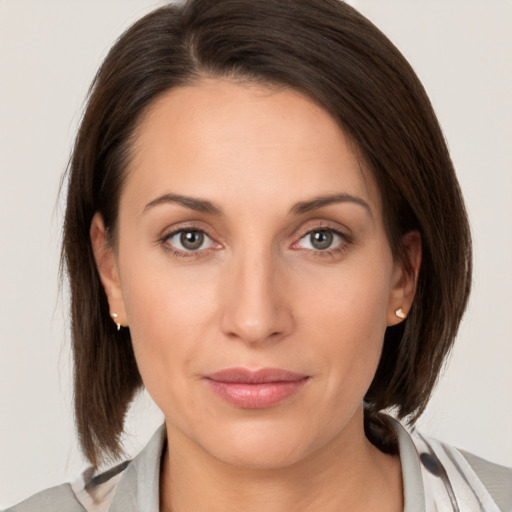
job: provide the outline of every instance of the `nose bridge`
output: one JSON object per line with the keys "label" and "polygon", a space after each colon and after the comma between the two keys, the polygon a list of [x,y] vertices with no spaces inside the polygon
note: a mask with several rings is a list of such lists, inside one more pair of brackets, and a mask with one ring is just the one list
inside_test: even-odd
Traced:
{"label": "nose bridge", "polygon": [[243,247],[235,253],[227,271],[224,294],[223,328],[224,332],[250,343],[255,343],[283,335],[290,329],[291,321],[291,312],[284,300],[283,291],[280,286],[277,259],[271,248],[259,247]]}

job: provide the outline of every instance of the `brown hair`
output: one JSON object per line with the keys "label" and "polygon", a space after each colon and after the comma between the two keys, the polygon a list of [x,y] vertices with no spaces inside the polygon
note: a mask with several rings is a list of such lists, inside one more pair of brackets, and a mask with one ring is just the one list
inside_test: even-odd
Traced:
{"label": "brown hair", "polygon": [[101,212],[110,240],[115,240],[117,210],[134,131],[142,115],[159,96],[175,86],[196,83],[203,77],[223,77],[291,87],[313,99],[333,116],[353,142],[378,183],[382,196],[388,237],[395,257],[407,265],[401,242],[403,235],[414,228],[422,236],[422,260],[415,301],[406,322],[387,329],[380,364],[367,395],[367,436],[386,450],[386,444],[378,435],[378,410],[394,407],[398,416],[413,422],[426,406],[445,358],[452,345],[469,295],[471,272],[471,240],[464,203],[441,129],[422,85],[407,61],[382,33],[354,9],[338,0],[191,0],[181,6],[169,5],[146,15],[126,31],[114,45],[94,79],[69,166],[67,207],[64,226],[63,261],[70,280],[72,332],[75,369],[75,415],[80,444],[94,466],[106,458],[119,457],[126,410],[136,391],[142,386],[131,344],[129,329],[117,332],[109,316],[108,303],[97,272],[88,232],[94,212]]}

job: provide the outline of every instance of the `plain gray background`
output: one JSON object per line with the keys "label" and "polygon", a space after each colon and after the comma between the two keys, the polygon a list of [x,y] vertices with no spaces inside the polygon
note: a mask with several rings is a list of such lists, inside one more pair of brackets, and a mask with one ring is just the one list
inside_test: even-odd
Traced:
{"label": "plain gray background", "polygon": [[[62,204],[57,198],[60,178],[65,167],[87,89],[101,60],[121,31],[144,13],[164,2],[145,0],[0,0],[0,507],[7,506],[43,488],[74,478],[85,465],[75,445],[71,406],[70,361],[65,292],[59,297],[57,278]],[[512,51],[512,2],[508,0],[352,0],[353,4],[371,19],[395,42],[412,64],[428,90],[450,146],[472,222],[475,247],[475,272],[472,298],[452,358],[429,407],[419,424],[422,431],[502,464],[512,465],[512,267]],[[134,454],[163,419],[146,396],[135,405],[128,422],[127,449]]]}

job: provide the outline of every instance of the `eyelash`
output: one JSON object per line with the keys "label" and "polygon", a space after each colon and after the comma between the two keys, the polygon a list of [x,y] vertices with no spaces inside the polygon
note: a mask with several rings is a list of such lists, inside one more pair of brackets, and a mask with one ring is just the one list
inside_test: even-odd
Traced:
{"label": "eyelash", "polygon": [[352,238],[346,234],[332,227],[320,225],[308,230],[300,236],[299,240],[292,245],[292,247],[297,245],[301,241],[313,233],[319,232],[330,233],[339,237],[342,241],[335,246],[324,250],[314,249],[306,249],[309,251],[315,256],[320,257],[329,257],[333,258],[345,253],[349,249],[353,242]]}
{"label": "eyelash", "polygon": [[[211,250],[216,250],[222,246],[213,240],[204,229],[192,225],[182,227],[164,235],[158,241],[165,251],[178,258],[193,258],[206,257]],[[348,235],[332,227],[324,226],[319,225],[303,233],[297,241],[290,246],[296,250],[302,250],[294,247],[308,236],[316,232],[327,232],[339,237],[342,241],[334,247],[323,250],[316,249],[303,249],[315,256],[322,257],[333,257],[345,253],[350,247],[353,241]],[[214,248],[210,248],[194,250],[182,250],[170,245],[169,240],[178,234],[188,232],[194,232],[202,234],[210,240],[213,245],[218,245]]]}
{"label": "eyelash", "polygon": [[[198,258],[207,256],[210,250],[215,250],[221,246],[212,239],[203,228],[192,225],[181,227],[170,232],[161,237],[158,241],[167,252],[176,257],[181,258]],[[219,247],[195,250],[182,250],[175,247],[169,243],[169,240],[181,233],[186,233],[189,232],[193,232],[201,234],[208,238],[213,244]]]}

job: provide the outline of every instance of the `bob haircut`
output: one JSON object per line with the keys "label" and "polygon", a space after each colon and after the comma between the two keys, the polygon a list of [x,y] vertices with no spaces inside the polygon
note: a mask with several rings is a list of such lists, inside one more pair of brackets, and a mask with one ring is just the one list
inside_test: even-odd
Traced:
{"label": "bob haircut", "polygon": [[380,363],[365,400],[365,431],[371,442],[392,453],[394,444],[386,434],[385,421],[378,411],[393,407],[398,417],[413,423],[425,408],[446,357],[452,345],[467,302],[471,280],[471,239],[464,203],[443,135],[426,93],[410,65],[386,36],[354,9],[339,0],[191,0],[182,4],[169,4],[143,17],[124,33],[113,46],[94,79],[69,164],[67,205],[65,214],[62,262],[70,280],[75,413],[78,436],[83,452],[94,466],[120,457],[125,415],[132,399],[143,384],[135,360],[128,328],[117,332],[109,314],[109,307],[95,264],[89,233],[92,217],[98,211],[104,219],[109,244],[115,249],[118,206],[138,122],[150,106],[167,91],[178,86],[199,84],[204,78],[218,78],[294,89],[308,97],[329,112],[350,139],[363,165],[371,171],[381,192],[387,234],[394,258],[411,270],[401,239],[408,231],[417,230],[422,238],[422,261],[414,304],[405,322],[386,330]]}

